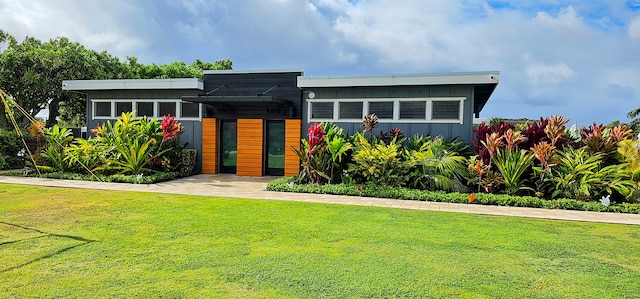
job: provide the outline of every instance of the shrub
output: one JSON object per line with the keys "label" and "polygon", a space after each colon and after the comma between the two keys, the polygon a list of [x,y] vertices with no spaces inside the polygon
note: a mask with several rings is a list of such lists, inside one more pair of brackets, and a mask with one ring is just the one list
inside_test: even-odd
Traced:
{"label": "shrub", "polygon": [[[17,132],[13,131],[7,131],[0,128],[0,155],[4,157],[4,166],[0,167],[0,169],[12,169],[23,168],[25,165],[26,157],[23,150],[25,146],[20,136]],[[24,133],[27,143],[30,143],[32,138],[28,136],[29,135]]]}
{"label": "shrub", "polygon": [[369,182],[391,186],[401,186],[405,184],[407,177],[407,173],[412,164],[401,160],[401,144],[397,143],[395,139],[388,144],[380,142],[376,144],[372,144],[360,133],[356,133],[356,143],[352,159],[353,163],[349,165],[348,172],[353,177],[356,182]]}
{"label": "shrub", "polygon": [[193,149],[183,149],[181,152],[181,163],[179,172],[181,176],[188,176],[193,175],[196,162],[197,152],[197,150]]}
{"label": "shrub", "polygon": [[411,189],[403,187],[382,186],[374,183],[358,184],[335,184],[331,185],[309,184],[296,184],[297,177],[286,177],[269,182],[266,189],[271,191],[326,194],[362,196],[408,200],[460,203],[507,206],[573,210],[640,214],[640,204],[623,203],[606,206],[598,202],[587,202],[571,199],[559,199],[551,200],[528,196],[514,196],[503,194],[476,193],[474,202],[470,203],[470,194],[465,193],[434,191]]}

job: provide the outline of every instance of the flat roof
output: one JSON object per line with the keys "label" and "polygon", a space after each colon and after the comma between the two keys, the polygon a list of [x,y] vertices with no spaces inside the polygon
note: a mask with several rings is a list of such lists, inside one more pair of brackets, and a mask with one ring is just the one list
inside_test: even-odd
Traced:
{"label": "flat roof", "polygon": [[263,73],[301,73],[301,75],[304,75],[304,71],[299,69],[261,69],[257,70],[204,70],[203,73],[204,75],[213,74],[250,74],[254,73],[258,74]]}
{"label": "flat roof", "polygon": [[123,90],[146,89],[191,89],[204,90],[204,83],[199,78],[172,78],[170,79],[120,79],[98,80],[64,80],[62,83],[62,90],[74,90],[78,91],[91,90]]}
{"label": "flat roof", "polygon": [[424,74],[402,75],[380,76],[354,77],[298,77],[298,87],[302,88],[309,87],[356,87],[379,86],[408,86],[431,85],[466,85],[489,84],[499,84],[499,71],[489,71],[487,72],[448,73],[442,74]]}

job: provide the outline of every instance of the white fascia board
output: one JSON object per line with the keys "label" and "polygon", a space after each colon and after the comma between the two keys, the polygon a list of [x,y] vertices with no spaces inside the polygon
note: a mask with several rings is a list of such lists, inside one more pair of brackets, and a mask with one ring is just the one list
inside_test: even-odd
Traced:
{"label": "white fascia board", "polygon": [[225,74],[253,74],[274,73],[300,73],[304,76],[304,71],[299,69],[266,69],[264,70],[204,70],[203,73],[204,75]]}
{"label": "white fascia board", "polygon": [[411,75],[371,77],[346,77],[342,78],[320,77],[298,77],[298,88],[313,87],[355,87],[378,86],[409,86],[432,85],[465,85],[488,84],[499,84],[499,72],[494,72],[459,73],[424,75]]}
{"label": "white fascia board", "polygon": [[102,80],[66,80],[62,82],[62,90],[74,90],[78,91],[91,90],[121,90],[160,89],[193,89],[204,90],[204,83],[199,78],[173,78],[171,79],[124,79]]}

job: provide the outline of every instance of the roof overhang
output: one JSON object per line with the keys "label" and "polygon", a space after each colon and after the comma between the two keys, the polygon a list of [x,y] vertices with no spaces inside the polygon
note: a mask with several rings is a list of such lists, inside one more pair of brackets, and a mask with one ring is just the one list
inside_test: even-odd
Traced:
{"label": "roof overhang", "polygon": [[297,73],[300,75],[304,75],[304,71],[299,69],[274,69],[270,70],[266,69],[264,70],[204,70],[203,73],[204,75],[223,74],[253,74],[286,73]]}
{"label": "roof overhang", "polygon": [[369,77],[298,77],[297,86],[302,89],[325,88],[375,87],[408,86],[425,86],[448,85],[465,85],[474,87],[474,113],[478,114],[483,108],[491,95],[499,83],[499,77],[500,73],[497,71],[490,71],[486,72],[478,72],[456,73],[413,75],[400,75]]}
{"label": "roof overhang", "polygon": [[62,83],[62,89],[65,90],[79,91],[100,90],[154,90],[159,89],[204,90],[204,83],[199,78],[174,78],[172,79],[123,79],[101,80],[64,80]]}
{"label": "roof overhang", "polygon": [[261,103],[274,103],[279,104],[290,105],[291,101],[275,98],[271,96],[212,96],[202,95],[200,96],[183,96],[182,99],[184,101],[196,103],[201,103],[213,105],[218,104],[238,104]]}

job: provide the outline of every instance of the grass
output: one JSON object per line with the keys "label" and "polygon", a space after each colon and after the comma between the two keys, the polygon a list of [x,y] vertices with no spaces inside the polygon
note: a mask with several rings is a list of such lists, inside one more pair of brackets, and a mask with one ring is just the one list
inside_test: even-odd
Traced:
{"label": "grass", "polygon": [[0,294],[4,297],[93,297],[190,298],[194,297],[255,298],[379,298],[384,297],[433,298],[638,298],[640,275],[640,226],[558,221],[365,207],[274,201],[38,187],[0,184]]}

